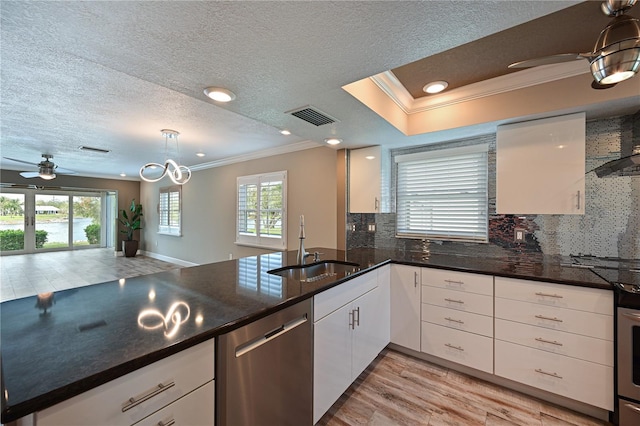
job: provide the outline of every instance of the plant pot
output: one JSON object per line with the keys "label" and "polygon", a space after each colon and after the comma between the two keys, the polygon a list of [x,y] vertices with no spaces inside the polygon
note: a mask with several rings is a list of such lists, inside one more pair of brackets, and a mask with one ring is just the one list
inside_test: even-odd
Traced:
{"label": "plant pot", "polygon": [[140,243],[136,240],[132,240],[128,241],[122,241],[122,250],[124,254],[125,257],[135,257],[138,249],[138,243]]}

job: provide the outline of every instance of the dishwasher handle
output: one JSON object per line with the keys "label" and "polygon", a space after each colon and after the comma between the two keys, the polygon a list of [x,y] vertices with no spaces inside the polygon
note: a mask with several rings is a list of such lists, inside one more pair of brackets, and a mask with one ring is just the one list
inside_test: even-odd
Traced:
{"label": "dishwasher handle", "polygon": [[254,350],[263,345],[294,329],[308,321],[308,316],[306,313],[298,318],[290,321],[264,334],[237,346],[235,352],[235,357],[237,358],[249,352]]}

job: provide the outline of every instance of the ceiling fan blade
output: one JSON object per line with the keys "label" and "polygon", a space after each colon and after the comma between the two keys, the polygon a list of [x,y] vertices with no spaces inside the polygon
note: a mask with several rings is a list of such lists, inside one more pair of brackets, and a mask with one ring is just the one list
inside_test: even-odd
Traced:
{"label": "ceiling fan blade", "polygon": [[599,90],[611,88],[615,86],[616,86],[617,83],[607,84],[602,84],[598,83],[594,80],[593,82],[592,80],[591,87],[594,89]]}
{"label": "ceiling fan blade", "polygon": [[571,62],[576,60],[587,59],[586,54],[569,53],[563,54],[554,55],[532,59],[522,61],[514,63],[509,65],[508,68],[527,68],[545,65],[557,64],[558,63]]}
{"label": "ceiling fan blade", "polygon": [[36,166],[38,166],[38,163],[29,162],[21,160],[8,157],[2,157],[8,160],[25,164]]}
{"label": "ceiling fan blade", "polygon": [[55,173],[60,174],[69,175],[73,175],[77,174],[77,172],[70,170],[58,167],[55,168]]}
{"label": "ceiling fan blade", "polygon": [[34,178],[39,176],[39,172],[21,172],[20,175],[25,178]]}

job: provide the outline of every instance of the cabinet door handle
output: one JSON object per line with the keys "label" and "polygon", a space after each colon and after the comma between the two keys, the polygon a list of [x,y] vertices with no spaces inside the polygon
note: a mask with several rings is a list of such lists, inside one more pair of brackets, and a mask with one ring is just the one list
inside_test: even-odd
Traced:
{"label": "cabinet door handle", "polygon": [[546,340],[542,338],[535,338],[535,340],[539,342],[546,343],[558,346],[563,346],[563,344],[559,342],[555,341]]}
{"label": "cabinet door handle", "polygon": [[446,283],[451,284],[464,285],[464,282],[455,280],[444,280]]}
{"label": "cabinet door handle", "polygon": [[355,311],[353,310],[352,309],[349,313],[349,325],[353,331],[354,327],[355,329]]}
{"label": "cabinet door handle", "polygon": [[631,404],[625,404],[624,406],[627,408],[632,409],[630,410],[637,412],[635,413],[640,413],[640,408],[635,406]]}
{"label": "cabinet door handle", "polygon": [[418,284],[418,272],[416,271],[414,271],[414,288],[417,288]]}
{"label": "cabinet door handle", "polygon": [[175,381],[170,381],[163,383],[159,383],[158,385],[146,392],[130,398],[122,404],[122,412],[125,412],[150,399],[164,392],[175,385]]}
{"label": "cabinet door handle", "polygon": [[640,321],[640,315],[637,314],[627,313],[622,314],[626,317],[635,321]]}
{"label": "cabinet door handle", "polygon": [[554,372],[552,373],[547,372],[541,369],[535,369],[535,372],[557,378],[562,379],[563,379],[563,377]]}
{"label": "cabinet door handle", "polygon": [[448,321],[457,323],[462,324],[464,324],[464,321],[455,319],[448,317],[443,318]]}
{"label": "cabinet door handle", "polygon": [[581,208],[581,193],[579,189],[577,192],[577,210],[580,210]]}
{"label": "cabinet door handle", "polygon": [[374,203],[374,208],[376,212],[379,210],[379,203],[380,205],[378,197],[375,197],[374,200],[375,200]]}
{"label": "cabinet door handle", "polygon": [[543,297],[560,298],[560,299],[564,297],[562,295],[545,293],[540,292],[536,292],[535,295]]}
{"label": "cabinet door handle", "polygon": [[162,420],[158,421],[157,426],[171,426],[175,425],[175,420],[172,416]]}
{"label": "cabinet door handle", "polygon": [[354,324],[358,326],[360,326],[360,309],[359,307],[355,309],[354,312],[357,313],[357,317],[354,313]]}
{"label": "cabinet door handle", "polygon": [[548,317],[541,315],[535,315],[535,318],[546,320],[548,320],[562,323],[564,321],[555,317]]}
{"label": "cabinet door handle", "polygon": [[462,347],[453,345],[448,343],[443,344],[447,347],[460,351],[464,351],[464,349]]}
{"label": "cabinet door handle", "polygon": [[464,304],[464,301],[460,300],[451,299],[447,298],[443,299],[448,302],[450,302],[460,304]]}

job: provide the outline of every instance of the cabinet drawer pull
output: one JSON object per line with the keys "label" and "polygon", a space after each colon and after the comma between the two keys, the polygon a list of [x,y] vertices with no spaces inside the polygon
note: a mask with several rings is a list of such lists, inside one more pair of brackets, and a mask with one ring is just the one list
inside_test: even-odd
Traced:
{"label": "cabinet drawer pull", "polygon": [[627,404],[623,405],[627,408],[628,408],[637,413],[640,413],[640,408],[635,406],[631,404]]}
{"label": "cabinet drawer pull", "polygon": [[455,319],[449,317],[445,317],[445,320],[461,324],[464,324],[464,321]]}
{"label": "cabinet drawer pull", "polygon": [[444,280],[446,283],[451,284],[464,285],[464,282],[460,281],[452,280]]}
{"label": "cabinet drawer pull", "polygon": [[360,326],[360,309],[359,307],[354,310],[354,312],[358,314],[356,316],[354,313],[354,323],[355,325]]}
{"label": "cabinet drawer pull", "polygon": [[546,340],[542,338],[535,338],[536,341],[544,343],[552,344],[558,346],[563,346],[563,344],[556,341],[552,341]]}
{"label": "cabinet drawer pull", "polygon": [[545,293],[540,292],[536,292],[535,295],[545,297],[560,298],[560,299],[564,297],[562,295]]}
{"label": "cabinet drawer pull", "polygon": [[554,372],[555,373],[550,373],[545,371],[541,369],[535,369],[535,372],[553,377],[561,379],[563,379],[563,377]]}
{"label": "cabinet drawer pull", "polygon": [[122,404],[122,412],[125,412],[150,399],[158,395],[172,387],[176,385],[174,381],[168,381],[164,383],[160,383],[156,386],[145,393],[129,398],[126,402]]}
{"label": "cabinet drawer pull", "polygon": [[378,197],[375,197],[374,200],[374,208],[377,213],[379,211],[380,203]]}
{"label": "cabinet drawer pull", "polygon": [[173,417],[169,417],[166,419],[158,421],[157,426],[172,426],[176,423],[174,418]]}
{"label": "cabinet drawer pull", "polygon": [[464,301],[460,300],[451,299],[447,298],[443,299],[448,302],[456,303],[460,304],[464,304]]}
{"label": "cabinet drawer pull", "polygon": [[414,287],[415,289],[418,285],[418,272],[416,271],[414,271]]}
{"label": "cabinet drawer pull", "polygon": [[349,325],[353,331],[354,328],[355,330],[355,311],[353,310],[352,309],[349,313]]}
{"label": "cabinet drawer pull", "polygon": [[453,345],[448,343],[445,343],[447,344],[443,344],[447,347],[458,350],[459,351],[464,351],[464,349],[462,347]]}
{"label": "cabinet drawer pull", "polygon": [[555,317],[548,317],[541,315],[535,315],[535,318],[546,320],[548,320],[562,323],[564,321]]}

